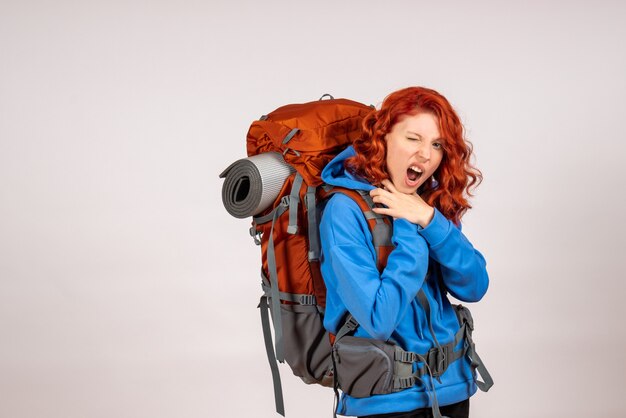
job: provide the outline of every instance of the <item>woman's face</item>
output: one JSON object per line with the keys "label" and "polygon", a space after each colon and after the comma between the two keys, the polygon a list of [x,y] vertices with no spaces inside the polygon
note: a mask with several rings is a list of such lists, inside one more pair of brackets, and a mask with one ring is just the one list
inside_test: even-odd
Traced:
{"label": "woman's face", "polygon": [[412,195],[436,170],[443,159],[443,140],[440,136],[438,120],[432,113],[421,112],[415,115],[402,116],[385,137],[387,154],[386,158],[387,170],[396,189],[401,192]]}

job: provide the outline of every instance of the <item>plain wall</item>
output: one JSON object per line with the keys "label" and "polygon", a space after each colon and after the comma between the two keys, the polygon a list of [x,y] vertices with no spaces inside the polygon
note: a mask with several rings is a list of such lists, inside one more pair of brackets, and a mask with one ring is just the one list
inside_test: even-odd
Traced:
{"label": "plain wall", "polygon": [[[472,397],[472,417],[625,417],[626,333],[621,305],[625,289],[624,175],[626,94],[626,5],[617,1],[444,2],[408,1],[136,1],[104,2],[0,1],[0,416],[10,418],[275,417],[273,395],[258,313],[260,253],[247,232],[251,221],[232,218],[222,207],[220,171],[245,154],[245,135],[251,121],[283,104],[315,100],[326,92],[377,106],[390,91],[415,84],[440,90],[458,110],[475,148],[475,162],[485,175],[464,222],[464,232],[487,259],[491,282],[487,297],[473,306],[478,350],[497,382],[490,392]],[[329,389],[304,385],[282,365],[287,417],[331,417],[334,396]]]}

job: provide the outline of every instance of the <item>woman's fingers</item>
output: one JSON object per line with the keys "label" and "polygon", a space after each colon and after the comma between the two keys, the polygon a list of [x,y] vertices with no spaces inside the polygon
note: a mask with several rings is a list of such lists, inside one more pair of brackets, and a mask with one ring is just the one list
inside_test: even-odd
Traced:
{"label": "woman's fingers", "polygon": [[391,216],[395,218],[394,219],[396,218],[395,211],[391,208],[379,207],[375,207],[371,209],[373,210],[372,211],[378,214]]}
{"label": "woman's fingers", "polygon": [[370,191],[370,195],[375,203],[384,205],[384,208],[373,208],[374,213],[392,216],[394,219],[403,218],[415,224],[425,227],[432,219],[434,212],[433,208],[424,201],[417,193],[411,194],[406,194],[398,191],[389,179],[386,179],[381,182],[382,188],[377,188]]}
{"label": "woman's fingers", "polygon": [[395,187],[392,182],[388,179],[385,179],[381,182],[387,190],[392,193],[394,193],[398,190],[395,189]]}
{"label": "woman's fingers", "polygon": [[377,189],[381,191],[380,192],[376,192],[375,194],[373,190],[370,194],[370,195],[375,203],[380,203],[387,204],[392,202],[393,201],[393,197],[389,192],[379,189]]}
{"label": "woman's fingers", "polygon": [[384,188],[377,188],[370,191],[370,195],[375,203],[379,203],[388,206],[394,206],[394,202],[396,198],[397,191],[390,180],[386,179],[381,182],[381,183]]}
{"label": "woman's fingers", "polygon": [[385,195],[390,196],[394,193],[397,193],[397,191],[393,185],[393,183],[388,179],[384,179],[381,183],[383,187],[379,188],[376,188],[370,191],[370,196],[374,197],[375,196],[379,195],[383,196]]}
{"label": "woman's fingers", "polygon": [[381,188],[378,188],[371,190],[370,193],[369,193],[372,198],[376,197],[385,196],[389,197],[390,196],[390,192]]}

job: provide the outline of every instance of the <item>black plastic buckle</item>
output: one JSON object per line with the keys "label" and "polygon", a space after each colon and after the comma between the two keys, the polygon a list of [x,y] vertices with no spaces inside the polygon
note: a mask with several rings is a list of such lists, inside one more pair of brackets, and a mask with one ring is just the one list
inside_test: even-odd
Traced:
{"label": "black plastic buckle", "polygon": [[402,350],[396,350],[395,356],[395,360],[399,361],[403,363],[413,363],[415,360],[414,355],[413,353]]}
{"label": "black plastic buckle", "polygon": [[439,377],[446,371],[449,364],[449,345],[445,345],[440,347],[435,347],[430,350],[427,355],[427,362],[433,377]]}
{"label": "black plastic buckle", "polygon": [[299,303],[302,305],[315,305],[316,303],[316,299],[314,295],[301,295],[299,299]]}
{"label": "black plastic buckle", "polygon": [[355,330],[358,326],[358,323],[356,319],[352,316],[350,316],[349,320],[347,323],[348,330],[351,331]]}
{"label": "black plastic buckle", "polygon": [[399,389],[406,389],[412,387],[415,383],[415,378],[413,377],[407,377],[405,378],[398,378],[398,385]]}

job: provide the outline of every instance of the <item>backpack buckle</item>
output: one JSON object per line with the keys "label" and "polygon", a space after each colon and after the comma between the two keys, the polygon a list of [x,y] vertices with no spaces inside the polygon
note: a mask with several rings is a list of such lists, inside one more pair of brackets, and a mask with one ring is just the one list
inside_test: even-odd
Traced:
{"label": "backpack buckle", "polygon": [[474,330],[474,325],[472,316],[469,310],[465,306],[461,305],[457,305],[456,307],[455,305],[457,316],[459,317],[460,321],[459,321],[461,326],[463,326],[463,323],[467,324],[468,328],[472,331]]}
{"label": "backpack buckle", "polygon": [[358,323],[356,319],[351,315],[350,315],[349,319],[346,324],[347,327],[349,331],[354,331],[358,327]]}
{"label": "backpack buckle", "polygon": [[433,377],[439,377],[445,372],[448,367],[449,363],[450,352],[449,352],[451,345],[446,344],[445,346],[435,347],[429,350],[426,360],[431,372]]}
{"label": "backpack buckle", "polygon": [[250,235],[253,239],[255,244],[257,245],[261,245],[261,240],[260,240],[262,233],[262,232],[256,230],[256,229],[253,225],[249,230]]}
{"label": "backpack buckle", "polygon": [[316,303],[316,299],[314,295],[300,295],[299,299],[299,303],[302,305],[315,305]]}
{"label": "backpack buckle", "polygon": [[412,363],[416,361],[415,354],[411,352],[408,352],[402,349],[398,346],[396,346],[395,355],[395,360],[404,363]]}

